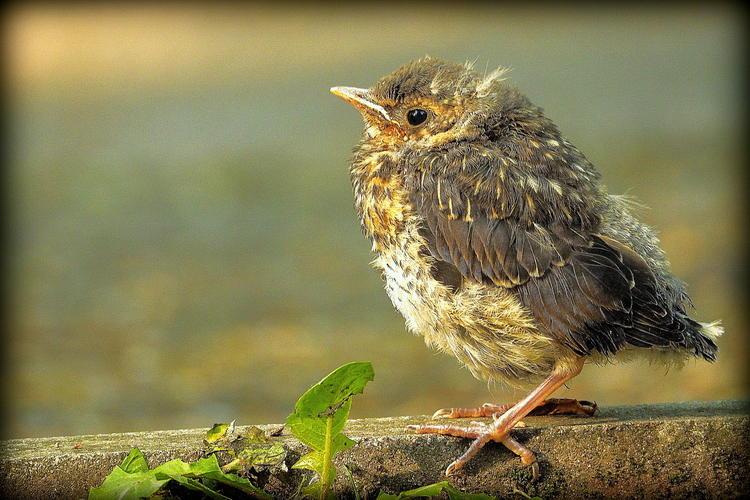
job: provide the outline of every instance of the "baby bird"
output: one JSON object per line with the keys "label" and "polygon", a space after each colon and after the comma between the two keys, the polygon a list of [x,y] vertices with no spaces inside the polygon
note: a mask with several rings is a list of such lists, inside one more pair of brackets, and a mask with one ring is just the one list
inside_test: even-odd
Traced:
{"label": "baby bird", "polygon": [[[489,405],[475,410],[449,409],[437,411],[436,416],[494,416],[492,423],[463,428],[452,425],[409,426],[419,433],[434,432],[474,438],[469,450],[449,466],[445,474],[454,474],[488,441],[502,442],[539,476],[535,455],[508,434],[523,417],[541,407],[572,402],[545,401],[555,390],[580,373],[586,361],[597,362],[642,353],[679,366],[691,355],[714,362],[718,348],[714,340],[723,332],[718,322],[707,324],[694,321],[685,312],[690,302],[681,282],[674,277],[652,230],[632,216],[629,199],[608,193],[600,183],[600,175],[580,151],[564,139],[557,127],[516,88],[504,82],[502,69],[485,76],[467,66],[426,57],[405,65],[367,89],[334,86],[330,91],[359,109],[366,123],[362,141],[356,146],[350,170],[356,207],[364,233],[371,240],[377,268],[381,269],[388,295],[411,331],[423,336],[427,344],[457,357],[477,378],[514,385],[537,384],[520,402],[504,407]],[[596,405],[582,401],[572,410],[592,414]]]}

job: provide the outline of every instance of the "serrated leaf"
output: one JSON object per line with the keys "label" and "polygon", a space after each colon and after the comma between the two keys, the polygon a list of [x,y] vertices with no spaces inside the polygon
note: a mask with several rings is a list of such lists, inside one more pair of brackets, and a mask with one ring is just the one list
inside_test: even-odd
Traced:
{"label": "serrated leaf", "polygon": [[[295,412],[287,418],[287,424],[295,436],[308,446],[316,450],[324,450],[327,426],[326,417],[333,416],[332,429],[333,436],[340,434],[347,420],[351,405],[350,396],[361,393],[368,382],[374,379],[374,372],[369,362],[355,362],[346,364],[334,371],[309,390],[300,398],[295,406]],[[348,447],[352,445],[347,442]]]}
{"label": "serrated leaf", "polygon": [[399,495],[389,494],[381,490],[378,495],[376,499],[377,500],[399,500]]}
{"label": "serrated leaf", "polygon": [[149,469],[144,456],[138,448],[133,448],[123,461],[120,467],[123,471],[130,473],[143,472],[147,472]]}
{"label": "serrated leaf", "polygon": [[244,470],[258,466],[266,466],[271,467],[279,465],[283,462],[286,456],[286,451],[281,444],[277,442],[272,443],[258,444],[250,445],[242,450],[237,454],[237,458],[240,462]]}
{"label": "serrated leaf", "polygon": [[368,382],[374,380],[374,371],[370,362],[352,362],[342,366],[335,370],[310,389],[300,398],[295,406],[296,413],[317,416],[327,411],[352,395],[361,393]]}
{"label": "serrated leaf", "polygon": [[212,498],[219,500],[232,500],[201,483],[197,479],[210,479],[231,486],[254,496],[269,500],[273,500],[270,495],[247,480],[234,474],[226,474],[221,471],[216,456],[212,455],[191,464],[178,459],[169,461],[149,471],[142,453],[135,447],[122,463],[128,470],[117,466],[100,487],[90,488],[88,500],[138,500],[149,497],[158,492],[168,481],[173,480],[188,488],[200,491]]}
{"label": "serrated leaf", "polygon": [[269,494],[254,485],[248,480],[231,473],[225,473],[221,470],[215,454],[191,464],[176,460],[170,461],[152,470],[157,476],[164,475],[179,481],[178,477],[183,476],[195,479],[200,478],[212,479],[239,489],[248,493],[268,499],[272,498]]}
{"label": "serrated leaf", "polygon": [[292,468],[303,468],[312,470],[318,474],[321,483],[332,484],[337,475],[337,470],[331,463],[327,469],[326,466],[326,456],[324,452],[312,451],[301,458],[298,462],[294,464]]}
{"label": "serrated leaf", "polygon": [[342,434],[337,434],[333,439],[332,449],[334,454],[340,451],[348,449],[354,446],[357,443],[346,436]]}
{"label": "serrated leaf", "polygon": [[215,500],[232,500],[232,499],[206,486],[199,481],[188,477],[177,475],[171,478],[186,488],[193,490],[200,491],[205,495]]}
{"label": "serrated leaf", "polygon": [[446,481],[434,483],[403,492],[399,496],[403,498],[433,497],[436,496],[443,491],[444,488],[450,484]]}
{"label": "serrated leaf", "polygon": [[442,481],[403,492],[397,495],[392,495],[381,491],[376,500],[402,500],[416,498],[432,498],[444,491],[447,493],[450,500],[496,500],[495,498],[484,494],[473,494],[462,492],[453,487],[448,481]]}
{"label": "serrated leaf", "polygon": [[206,438],[206,442],[213,444],[219,440],[226,437],[227,431],[231,425],[226,423],[222,423],[220,424],[215,424],[207,433]]}
{"label": "serrated leaf", "polygon": [[304,498],[320,499],[321,496],[322,486],[321,482],[316,481],[302,487],[301,492],[301,497]]}
{"label": "serrated leaf", "polygon": [[159,490],[170,479],[157,479],[151,471],[130,473],[117,466],[105,479],[102,485],[98,487],[91,488],[88,496],[88,500],[139,500],[150,496]]}
{"label": "serrated leaf", "polygon": [[332,463],[333,457],[337,452],[350,447],[356,444],[341,433],[348,417],[351,406],[351,396],[361,393],[368,382],[374,379],[374,372],[370,362],[353,362],[336,369],[309,390],[300,398],[295,406],[295,412],[288,417],[287,425],[298,439],[313,450],[295,464],[293,468],[308,468],[318,473],[320,479],[302,490],[305,495],[313,495],[322,500],[333,494],[330,488],[336,476],[336,469]]}
{"label": "serrated leaf", "polygon": [[246,431],[247,437],[251,442],[260,443],[266,443],[273,442],[273,439],[267,436],[263,430],[256,426],[250,426]]}
{"label": "serrated leaf", "polygon": [[[327,432],[327,416],[321,416],[302,413],[294,413],[288,417],[287,424],[290,428],[293,434],[305,444],[311,448],[322,451],[325,447],[325,443]],[[341,432],[348,416],[351,405],[351,401],[347,400],[337,408],[338,412],[332,416],[333,419],[331,431],[334,436]]]}
{"label": "serrated leaf", "polygon": [[287,453],[283,446],[278,441],[268,437],[264,431],[256,426],[246,428],[247,436],[238,435],[234,437],[228,435],[230,430],[233,426],[229,424],[215,424],[213,428],[209,431],[205,440],[207,447],[207,453],[227,452],[232,459],[221,469],[226,472],[246,472],[255,467],[282,467]]}
{"label": "serrated leaf", "polygon": [[256,426],[247,429],[247,436],[242,442],[242,447],[236,454],[237,458],[242,462],[245,470],[255,466],[267,466],[271,467],[279,465],[283,462],[286,456],[286,451],[282,445],[277,441],[267,436],[265,432]]}
{"label": "serrated leaf", "polygon": [[448,494],[450,500],[496,500],[495,498],[483,493],[473,494],[460,491],[455,488],[449,484],[444,485],[444,489]]}
{"label": "serrated leaf", "polygon": [[231,486],[244,492],[264,499],[273,500],[273,497],[262,489],[252,484],[249,480],[230,473],[224,473],[219,470],[201,474],[200,477],[206,479],[212,479]]}
{"label": "serrated leaf", "polygon": [[323,471],[323,452],[317,451],[311,451],[300,458],[292,467],[294,469],[307,469],[312,470],[322,475]]}
{"label": "serrated leaf", "polygon": [[202,462],[207,459],[201,459],[194,464],[190,464],[178,459],[173,459],[155,468],[150,471],[158,476],[156,477],[168,477],[174,475],[179,475],[189,473],[193,465],[198,469],[202,469]]}

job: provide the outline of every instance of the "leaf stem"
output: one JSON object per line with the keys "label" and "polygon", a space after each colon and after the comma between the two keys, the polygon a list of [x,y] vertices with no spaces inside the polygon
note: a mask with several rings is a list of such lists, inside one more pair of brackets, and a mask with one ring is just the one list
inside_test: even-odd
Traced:
{"label": "leaf stem", "polygon": [[330,486],[330,479],[332,463],[333,421],[333,414],[329,414],[326,419],[326,429],[325,444],[323,456],[323,468],[321,494],[320,500],[326,500]]}

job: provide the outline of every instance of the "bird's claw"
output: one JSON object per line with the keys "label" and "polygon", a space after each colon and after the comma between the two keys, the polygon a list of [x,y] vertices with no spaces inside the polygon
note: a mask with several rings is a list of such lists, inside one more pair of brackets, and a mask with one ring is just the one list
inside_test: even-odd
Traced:
{"label": "bird's claw", "polygon": [[531,465],[532,473],[532,477],[531,481],[532,483],[537,481],[540,477],[540,472],[539,463],[535,460]]}
{"label": "bird's claw", "polygon": [[548,398],[541,403],[529,413],[530,416],[553,415],[566,415],[581,414],[589,416],[593,416],[598,409],[598,405],[594,402],[583,400],[579,400],[567,398]]}
{"label": "bird's claw", "polygon": [[460,471],[460,469],[463,464],[457,464],[457,461],[453,461],[446,469],[445,474],[446,477],[454,477],[461,476],[465,475]]}
{"label": "bird's claw", "polygon": [[450,418],[455,418],[457,417],[452,417],[452,414],[454,409],[452,408],[444,408],[438,410],[434,412],[431,418],[439,418],[443,417]]}

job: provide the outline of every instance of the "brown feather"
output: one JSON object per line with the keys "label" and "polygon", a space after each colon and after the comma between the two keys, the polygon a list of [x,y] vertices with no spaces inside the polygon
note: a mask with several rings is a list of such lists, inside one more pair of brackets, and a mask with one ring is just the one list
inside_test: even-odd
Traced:
{"label": "brown feather", "polygon": [[[537,224],[526,227],[509,219],[490,218],[482,200],[461,195],[451,182],[441,178],[442,210],[435,196],[423,195],[416,197],[415,204],[424,221],[434,258],[452,265],[463,278],[512,289],[542,328],[578,353],[586,354],[594,350],[604,354],[612,354],[627,344],[640,347],[684,345],[686,324],[674,314],[682,310],[668,311],[659,299],[654,275],[645,260],[630,248],[610,238],[567,226],[556,220],[545,228]],[[462,218],[466,206],[473,206],[471,219]]]}

